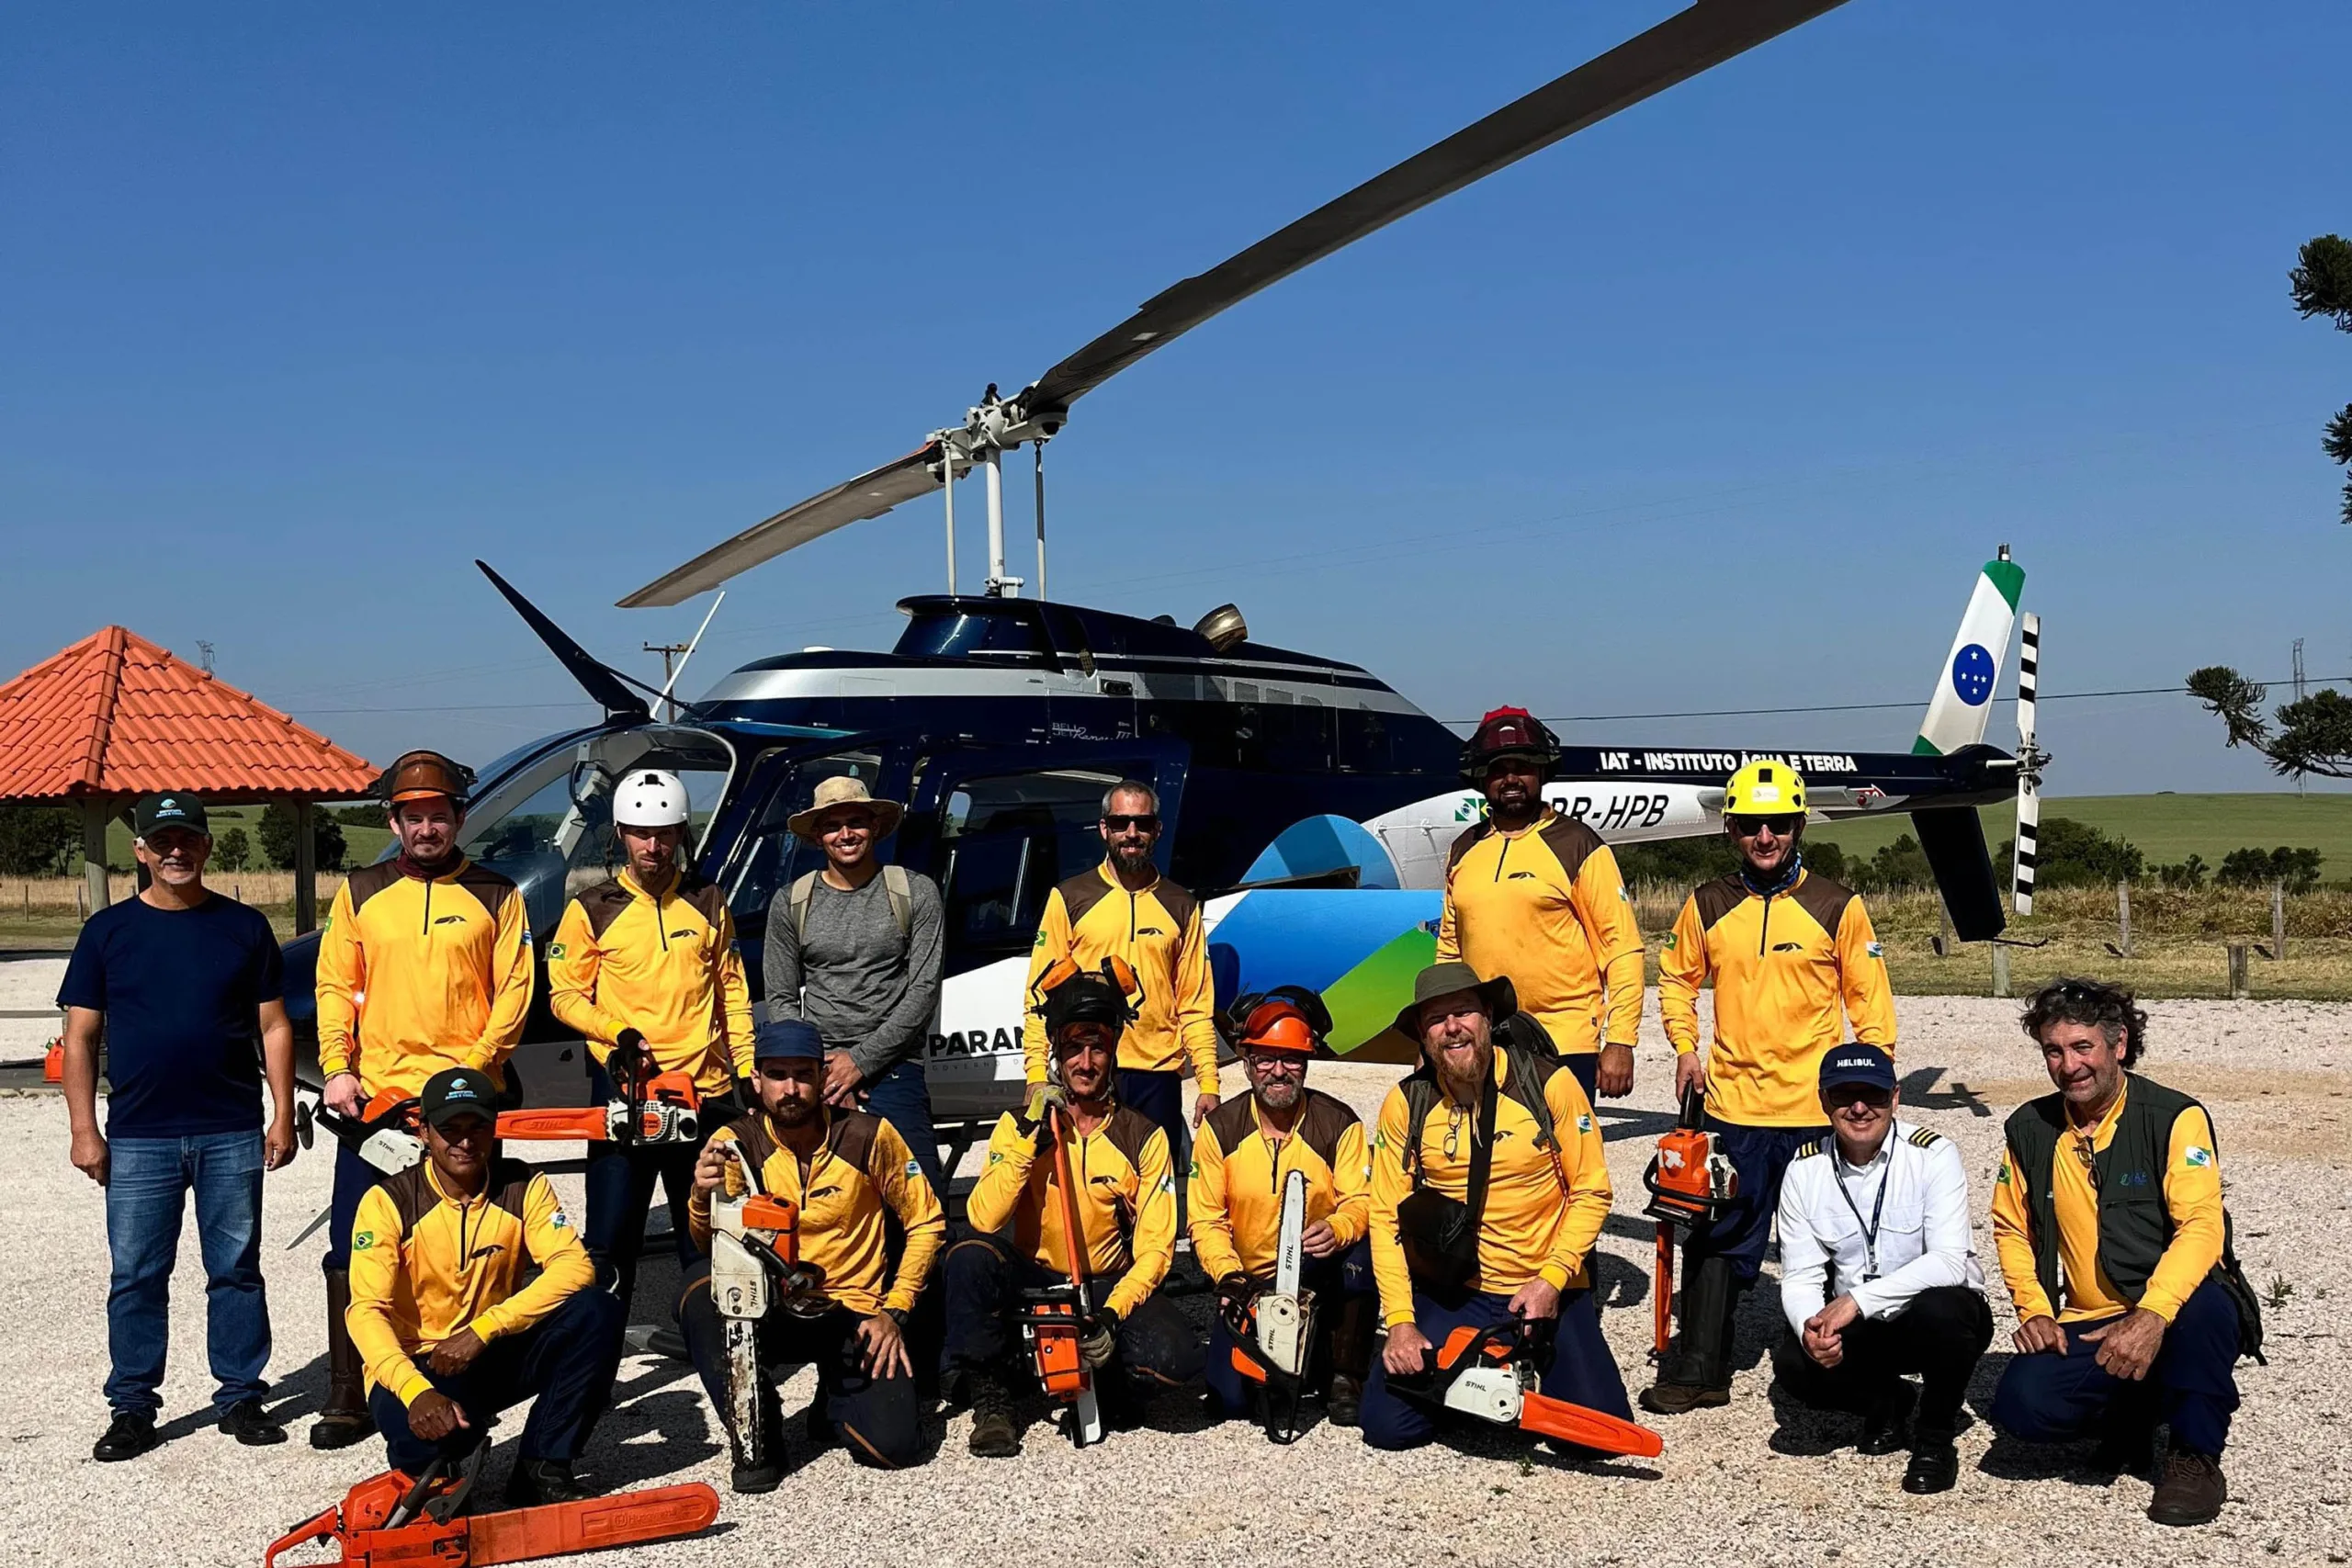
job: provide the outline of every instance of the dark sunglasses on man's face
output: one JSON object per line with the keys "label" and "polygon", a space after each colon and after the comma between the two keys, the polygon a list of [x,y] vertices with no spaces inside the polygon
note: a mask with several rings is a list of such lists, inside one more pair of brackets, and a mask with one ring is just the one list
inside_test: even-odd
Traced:
{"label": "dark sunglasses on man's face", "polygon": [[1159,818],[1155,814],[1105,814],[1101,820],[1105,829],[1114,833],[1135,830],[1148,834],[1158,833],[1159,827]]}
{"label": "dark sunglasses on man's face", "polygon": [[1733,815],[1729,819],[1732,832],[1740,838],[1754,838],[1768,828],[1778,837],[1791,837],[1804,819],[1800,814],[1777,814],[1769,816]]}

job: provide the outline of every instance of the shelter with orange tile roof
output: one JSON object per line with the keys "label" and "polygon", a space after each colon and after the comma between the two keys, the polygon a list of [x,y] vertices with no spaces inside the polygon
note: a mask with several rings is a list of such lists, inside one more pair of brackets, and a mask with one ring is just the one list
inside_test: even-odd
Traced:
{"label": "shelter with orange tile roof", "polygon": [[184,790],[212,805],[285,803],[297,817],[296,930],[308,931],[317,924],[311,815],[314,802],[365,796],[377,778],[373,765],[249,694],[119,626],[109,626],[32,667],[0,687],[0,801],[81,806],[92,909],[107,904],[106,836],[108,820],[126,814],[139,795],[152,791]]}

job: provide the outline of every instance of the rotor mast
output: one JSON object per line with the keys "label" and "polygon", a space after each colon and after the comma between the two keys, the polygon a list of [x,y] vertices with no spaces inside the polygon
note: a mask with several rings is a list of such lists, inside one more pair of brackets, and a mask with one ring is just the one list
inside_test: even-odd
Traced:
{"label": "rotor mast", "polygon": [[963,426],[935,431],[930,439],[939,454],[933,468],[944,482],[948,556],[948,593],[955,594],[954,479],[961,472],[978,466],[983,471],[989,570],[982,590],[988,597],[1019,597],[1025,580],[1008,574],[1005,549],[1002,457],[1025,445],[1038,448],[1036,499],[1037,581],[1042,593],[1046,577],[1042,446],[1059,431],[1068,414],[1065,408],[1031,411],[1018,401],[1001,399],[995,383],[989,383],[980,403],[969,409]]}

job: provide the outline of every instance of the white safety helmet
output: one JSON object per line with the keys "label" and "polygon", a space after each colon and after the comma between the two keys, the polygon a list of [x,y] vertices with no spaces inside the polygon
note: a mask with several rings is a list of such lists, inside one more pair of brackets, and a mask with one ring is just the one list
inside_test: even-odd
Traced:
{"label": "white safety helmet", "polygon": [[651,828],[682,827],[689,822],[689,799],[682,781],[673,773],[643,768],[627,773],[614,792],[612,818],[616,827]]}

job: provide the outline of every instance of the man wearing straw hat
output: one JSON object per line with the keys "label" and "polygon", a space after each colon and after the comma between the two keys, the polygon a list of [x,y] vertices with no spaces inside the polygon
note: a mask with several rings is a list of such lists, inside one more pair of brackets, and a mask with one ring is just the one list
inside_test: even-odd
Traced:
{"label": "man wearing straw hat", "polygon": [[824,853],[824,865],[796,879],[774,899],[769,914],[764,957],[765,991],[771,1019],[800,1018],[817,1028],[825,1044],[825,1102],[839,1109],[865,1108],[889,1122],[909,1145],[935,1191],[945,1193],[923,1064],[923,1047],[938,1001],[942,969],[942,906],[936,885],[927,877],[876,858],[876,846],[898,829],[905,811],[899,802],[873,798],[862,779],[839,775],[819,783],[811,806],[788,818],[789,830]]}

